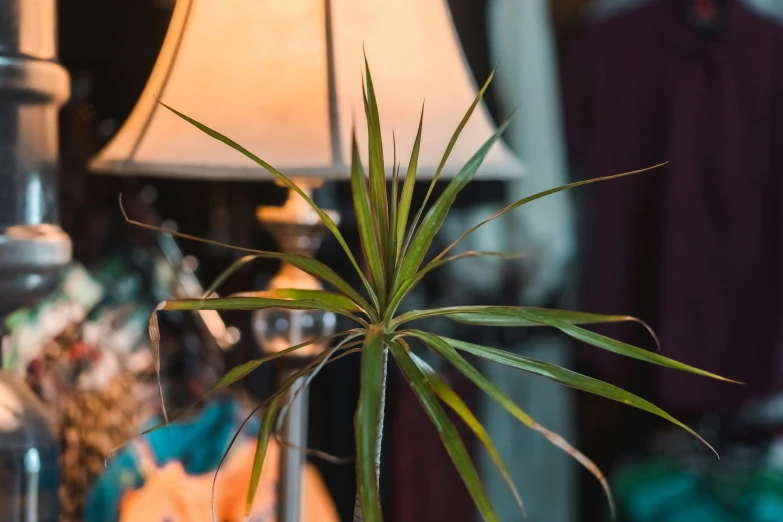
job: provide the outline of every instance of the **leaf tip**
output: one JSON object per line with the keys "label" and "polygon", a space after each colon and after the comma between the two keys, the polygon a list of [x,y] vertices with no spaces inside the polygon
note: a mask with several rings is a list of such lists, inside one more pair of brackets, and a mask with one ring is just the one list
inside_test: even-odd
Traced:
{"label": "leaf tip", "polygon": [[628,321],[635,322],[642,326],[649,334],[653,339],[656,345],[658,352],[662,352],[662,345],[659,338],[652,327],[648,323],[641,319],[633,316],[625,316],[624,320]]}
{"label": "leaf tip", "polygon": [[122,200],[123,195],[121,191],[118,195],[118,203],[120,211],[123,217],[126,222],[130,223],[130,220],[124,208]]}

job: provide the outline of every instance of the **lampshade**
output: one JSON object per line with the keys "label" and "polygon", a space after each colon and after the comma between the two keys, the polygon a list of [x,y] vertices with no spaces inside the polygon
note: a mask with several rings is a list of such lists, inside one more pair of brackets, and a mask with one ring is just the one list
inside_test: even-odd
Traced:
{"label": "lampshade", "polygon": [[[403,172],[415,138],[422,104],[426,99],[419,169],[420,177],[432,177],[452,134],[477,93],[444,0],[178,0],[166,38],[150,78],[133,112],[114,138],[90,164],[94,170],[114,173],[214,179],[258,179],[268,174],[244,156],[204,134],[155,102],[155,97],[243,145],[290,177],[332,179],[349,177],[351,129],[355,125],[362,156],[366,162],[367,137],[362,96],[363,47],[370,64],[380,112],[385,161],[391,173],[394,134]],[[482,103],[464,129],[441,176],[452,177],[494,131],[494,125]],[[488,154],[478,175],[503,178],[522,174],[523,167],[500,141]]]}

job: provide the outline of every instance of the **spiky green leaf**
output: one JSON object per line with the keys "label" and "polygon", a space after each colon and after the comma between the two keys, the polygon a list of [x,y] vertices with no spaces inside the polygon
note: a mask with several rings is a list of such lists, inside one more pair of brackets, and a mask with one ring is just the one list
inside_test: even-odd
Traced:
{"label": "spiky green leaf", "polygon": [[606,494],[612,513],[615,511],[613,496],[607,480],[596,464],[576,449],[561,436],[547,429],[541,425],[519,407],[494,384],[461,356],[448,342],[436,335],[416,330],[410,330],[407,334],[419,339],[426,345],[445,359],[496,402],[523,424],[545,436],[552,443],[566,452],[586,468],[601,484]]}
{"label": "spiky green leaf", "polygon": [[351,299],[364,310],[371,310],[369,303],[348,283],[325,264],[310,257],[294,254],[286,254],[241,247],[186,234],[170,229],[144,223],[129,218],[122,205],[121,195],[119,205],[125,221],[132,225],[186,239],[213,245],[251,254],[249,259],[247,255],[234,263],[220,275],[210,287],[206,295],[213,293],[225,280],[237,270],[249,262],[259,258],[275,259],[289,263],[308,274],[329,284]]}
{"label": "spiky green leaf", "polygon": [[413,320],[439,316],[445,316],[458,322],[465,324],[484,326],[517,327],[530,327],[545,326],[538,320],[531,320],[529,312],[539,316],[578,325],[591,324],[604,324],[622,322],[635,322],[644,327],[659,347],[658,339],[652,328],[643,321],[633,316],[596,314],[577,311],[532,307],[490,306],[458,306],[424,310],[420,311],[416,310],[400,315],[395,321],[396,326]]}
{"label": "spiky green leaf", "polygon": [[253,297],[222,297],[209,299],[184,299],[163,301],[161,310],[256,310],[274,308],[279,308],[293,310],[326,310],[349,318],[361,323],[365,322],[355,316],[351,311],[324,301],[315,299],[300,299],[296,300],[277,298]]}
{"label": "spiky green leaf", "polygon": [[357,262],[344,238],[331,217],[316,205],[308,195],[286,176],[262,159],[229,138],[162,102],[158,101],[162,106],[216,140],[220,141],[247,157],[265,169],[278,180],[305,200],[308,204],[319,216],[327,228],[339,243],[349,259],[371,296],[375,295],[370,285]]}
{"label": "spiky green leaf", "polygon": [[249,517],[251,512],[263,467],[270,437],[279,406],[285,395],[280,395],[269,403],[262,417],[261,423],[257,437],[257,442],[246,499],[245,512],[245,517]]}
{"label": "spiky green leaf", "polygon": [[300,349],[313,344],[325,343],[331,339],[344,335],[348,337],[360,334],[361,330],[354,329],[342,331],[337,333],[312,339],[257,359],[251,360],[236,366],[227,371],[212,387],[207,393],[207,396],[215,392],[225,388],[237,382],[249,374],[262,365],[281,357],[293,354]]}
{"label": "spiky green leaf", "polygon": [[[446,404],[460,417],[476,436],[485,448],[507,484],[524,515],[524,508],[523,503],[509,472],[491,438],[486,430],[467,405],[443,378],[430,366],[424,361],[413,353],[409,352],[412,359],[422,373],[432,389],[442,401]],[[400,344],[405,346],[404,341],[400,340]]]}
{"label": "spiky green leaf", "polygon": [[385,168],[379,111],[370,69],[365,55],[366,90],[364,91],[364,102],[368,128],[369,172],[370,197],[377,221],[380,227],[381,234],[380,239],[385,253],[389,246],[388,236],[389,228],[389,213],[386,184]]}
{"label": "spiky green leaf", "polygon": [[344,338],[336,345],[323,351],[317,358],[318,363],[306,378],[302,386],[296,390],[295,394],[280,410],[280,415],[278,416],[277,429],[282,429],[282,425],[294,400],[302,390],[306,389],[312,381],[320,372],[326,364],[328,364],[334,354],[341,350],[346,350],[362,344],[362,340],[350,342],[363,334],[363,331],[357,331],[348,335]]}
{"label": "spiky green leaf", "polygon": [[422,214],[443,169],[462,131],[472,115],[473,112],[482,99],[493,78],[495,73],[495,69],[493,69],[482,87],[455,130],[445,150],[438,167],[434,175],[422,204],[417,213],[411,225],[404,249],[403,253],[407,252]]}
{"label": "spiky green leaf", "polygon": [[542,325],[554,327],[576,339],[597,347],[622,355],[665,367],[695,374],[719,380],[736,383],[737,382],[663,356],[611,338],[585,329],[554,317],[540,314],[529,310],[519,310],[518,313],[523,317],[533,322],[537,322]]}
{"label": "spiky green leaf", "polygon": [[364,174],[354,133],[352,142],[351,187],[361,245],[377,295],[381,302],[385,302],[385,272],[382,257],[381,225],[374,211],[367,185],[367,179]]}
{"label": "spiky green leaf", "polygon": [[583,375],[550,363],[519,355],[506,351],[447,338],[442,338],[453,347],[482,358],[548,378],[554,382],[610,399],[643,410],[660,417],[684,429],[696,437],[714,452],[714,448],[689,427],[655,405],[623,389],[591,377]]}
{"label": "spiky green leaf", "polygon": [[343,295],[338,293],[320,290],[299,289],[291,288],[283,288],[269,291],[270,297],[307,301],[314,301],[322,303],[331,307],[342,309],[351,312],[367,312],[350,299]]}
{"label": "spiky green leaf", "polygon": [[386,358],[386,352],[384,347],[382,326],[372,325],[368,329],[362,350],[360,379],[361,387],[358,404],[355,415],[355,434],[357,450],[357,485],[365,522],[382,522],[379,491],[377,457],[380,450],[381,425]]}
{"label": "spiky green leaf", "polygon": [[419,268],[436,234],[441,227],[455,199],[459,193],[472,179],[489,151],[511,122],[509,117],[474,155],[451,181],[446,188],[427,213],[423,220],[402,260],[396,279],[395,289],[403,281],[413,276]]}
{"label": "spiky green leaf", "polygon": [[217,277],[206,291],[202,295],[202,300],[211,297],[226,280],[237,271],[253,261],[263,257],[262,255],[256,254],[250,254],[242,257],[234,262]]}
{"label": "spiky green leaf", "polygon": [[493,257],[501,259],[518,259],[524,255],[519,254],[496,252],[472,251],[468,251],[463,253],[445,258],[429,263],[412,277],[402,281],[399,285],[390,299],[386,310],[385,319],[391,321],[393,316],[403,299],[407,296],[414,286],[420,282],[429,272],[443,265],[460,260],[475,257]]}
{"label": "spiky green leaf", "polygon": [[665,162],[643,169],[602,177],[595,178],[572,183],[543,191],[521,199],[509,205],[478,224],[472,227],[460,236],[434,258],[437,260],[449,253],[454,247],[474,232],[479,228],[510,211],[530,202],[552,194],[587,184],[619,178],[636,174],[655,169],[667,164],[669,162]]}
{"label": "spiky green leaf", "polygon": [[420,119],[416,136],[408,165],[399,203],[397,214],[396,231],[396,258],[398,263],[400,258],[409,216],[416,176],[421,142],[424,108],[424,104],[422,104]]}
{"label": "spiky green leaf", "polygon": [[443,444],[460,475],[484,520],[488,522],[498,522],[498,518],[482,484],[477,471],[456,429],[438,401],[425,376],[414,362],[409,353],[397,342],[390,342],[389,348],[394,358],[431,421],[436,428]]}
{"label": "spiky green leaf", "polygon": [[[397,216],[399,204],[398,194],[399,188],[399,177],[400,165],[397,160],[396,141],[396,136],[393,131],[393,159],[390,202],[388,206],[390,210],[388,241],[386,252],[386,258],[385,265],[389,275],[393,274],[396,269],[397,255],[398,250],[397,233],[397,227],[398,223]],[[387,277],[388,281],[392,277]],[[388,290],[391,291],[391,286]]]}

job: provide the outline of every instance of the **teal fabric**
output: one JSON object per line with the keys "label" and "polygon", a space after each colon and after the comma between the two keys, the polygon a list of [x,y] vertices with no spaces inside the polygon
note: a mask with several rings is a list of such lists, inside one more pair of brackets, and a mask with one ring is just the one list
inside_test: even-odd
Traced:
{"label": "teal fabric", "polygon": [[626,469],[617,476],[614,486],[623,519],[632,522],[778,522],[783,520],[783,474],[778,470],[748,467],[743,469],[718,469],[708,473],[701,473],[682,467],[675,460],[661,458],[643,463]]}
{"label": "teal fabric", "polygon": [[[174,423],[167,429],[162,428],[152,432],[131,443],[111,460],[106,471],[98,477],[87,496],[84,517],[85,522],[111,522],[119,519],[119,503],[124,490],[143,486],[144,480],[139,469],[136,444],[146,444],[159,467],[171,461],[179,461],[189,474],[202,474],[216,469],[231,440],[238,429],[245,416],[238,402],[229,398],[222,398],[206,405],[196,418]],[[249,436],[257,427],[257,423],[246,426],[240,437]],[[151,419],[145,429],[158,424],[162,419]]]}

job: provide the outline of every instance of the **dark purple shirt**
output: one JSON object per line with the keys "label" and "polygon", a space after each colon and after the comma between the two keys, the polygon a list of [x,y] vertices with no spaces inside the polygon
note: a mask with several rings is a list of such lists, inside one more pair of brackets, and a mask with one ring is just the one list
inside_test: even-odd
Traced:
{"label": "dark purple shirt", "polygon": [[[689,21],[684,0],[658,0],[596,22],[576,45],[564,78],[569,147],[580,177],[593,177],[637,169],[669,160],[668,165],[656,171],[580,189],[585,247],[583,258],[583,309],[596,312],[637,314],[652,322],[661,338],[664,355],[748,383],[744,388],[666,369],[644,369],[635,362],[586,346],[579,349],[600,376],[617,383],[633,385],[637,375],[649,376],[663,405],[681,413],[736,406],[746,399],[780,391],[783,378],[782,246],[783,98],[783,27],[733,1],[728,2],[724,29],[714,34],[695,28]],[[627,329],[613,331],[649,348],[653,344]]]}

